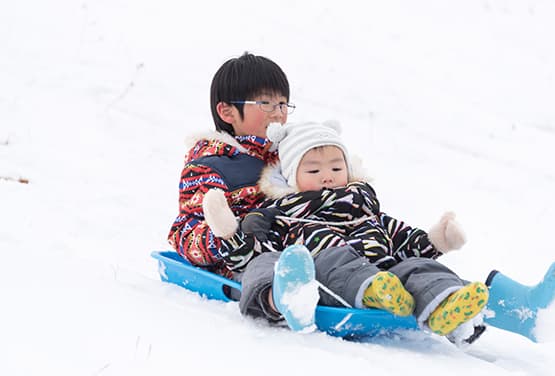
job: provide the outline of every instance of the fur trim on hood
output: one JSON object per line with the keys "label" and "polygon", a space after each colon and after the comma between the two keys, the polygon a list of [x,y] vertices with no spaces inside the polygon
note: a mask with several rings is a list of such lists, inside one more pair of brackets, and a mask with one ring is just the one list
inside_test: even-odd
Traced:
{"label": "fur trim on hood", "polygon": [[196,145],[200,140],[216,140],[230,145],[237,148],[240,152],[244,153],[248,151],[232,136],[225,132],[209,131],[210,132],[199,133],[191,135],[185,138],[185,143],[186,147],[190,149]]}
{"label": "fur trim on hood", "polygon": [[[289,186],[286,180],[281,173],[281,167],[279,163],[267,166],[263,169],[259,183],[261,190],[267,197],[267,198],[275,200],[292,193],[296,193],[296,191],[293,187]],[[352,176],[349,176],[349,182],[360,181],[364,181],[369,183],[373,180],[367,175],[362,162],[360,158],[351,156],[350,160],[352,171]]]}

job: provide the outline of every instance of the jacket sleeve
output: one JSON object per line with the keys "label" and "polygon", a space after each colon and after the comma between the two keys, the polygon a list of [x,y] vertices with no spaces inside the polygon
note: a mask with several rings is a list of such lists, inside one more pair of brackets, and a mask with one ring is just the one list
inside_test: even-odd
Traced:
{"label": "jacket sleeve", "polygon": [[383,226],[386,230],[392,241],[392,251],[394,258],[398,261],[414,257],[422,257],[435,259],[443,254],[435,248],[429,239],[426,232],[417,228],[409,226],[403,222],[384,213],[380,213],[380,219]]}
{"label": "jacket sleeve", "polygon": [[273,202],[273,206],[277,207],[285,216],[293,218],[312,219],[319,221],[342,222],[346,222],[358,219],[372,217],[379,213],[379,204],[374,191],[367,183],[350,183],[345,187],[330,189],[323,189],[316,191],[308,191],[289,194]]}
{"label": "jacket sleeve", "polygon": [[347,185],[345,189],[346,193],[352,197],[352,208],[351,210],[355,219],[365,216],[374,216],[380,214],[380,204],[377,198],[377,196],[373,188],[369,184],[362,182],[352,182]]}
{"label": "jacket sleeve", "polygon": [[275,201],[273,206],[277,207],[285,216],[297,218],[305,218],[311,215],[316,214],[333,206],[336,201],[336,197],[334,190],[324,189],[317,191],[308,191],[289,194]]}
{"label": "jacket sleeve", "polygon": [[220,175],[209,167],[195,164],[191,162],[184,167],[180,181],[179,194],[179,203],[180,213],[175,220],[170,230],[168,240],[175,250],[192,264],[203,268],[221,275],[230,276],[230,271],[238,272],[243,271],[248,262],[259,253],[267,251],[272,251],[279,245],[273,242],[268,246],[261,244],[251,234],[246,234],[239,230],[229,239],[225,240],[214,235],[205,220],[202,203],[205,195],[210,189],[217,188],[223,191],[229,203],[231,193]]}
{"label": "jacket sleeve", "polygon": [[168,241],[179,254],[193,264],[221,274],[223,263],[220,253],[221,243],[220,239],[213,235],[204,218],[202,203],[204,195],[209,189],[218,188],[228,193],[228,188],[221,177],[210,168],[190,162],[185,165],[181,176],[179,188],[179,214],[171,227],[168,237]]}
{"label": "jacket sleeve", "polygon": [[391,253],[397,262],[407,258],[416,257],[436,258],[442,254],[431,243],[426,232],[420,229],[409,226],[402,221],[396,219],[380,211],[380,205],[374,190],[369,184],[362,182],[355,182],[349,184],[347,188],[357,192],[352,195],[355,197],[359,196],[363,198],[358,200],[358,205],[361,205],[363,213],[376,215],[376,220],[381,223],[391,241]]}

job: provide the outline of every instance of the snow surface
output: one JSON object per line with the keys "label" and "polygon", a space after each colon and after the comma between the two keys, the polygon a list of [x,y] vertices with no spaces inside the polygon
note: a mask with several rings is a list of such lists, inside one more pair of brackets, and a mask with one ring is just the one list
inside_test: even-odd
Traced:
{"label": "snow surface", "polygon": [[555,309],[541,312],[541,345],[491,327],[474,346],[462,351],[441,338],[412,332],[355,343],[317,333],[301,335],[240,316],[237,304],[208,301],[181,288],[160,283],[150,251],[167,249],[166,234],[177,212],[177,185],[185,151],[184,141],[192,132],[212,130],[208,89],[213,74],[224,61],[247,50],[270,57],[287,71],[297,109],[291,121],[339,119],[353,152],[362,156],[386,212],[427,229],[447,210],[455,211],[470,240],[462,250],[446,255],[442,261],[470,280],[483,280],[493,267],[526,284],[536,284],[555,258],[552,239],[555,198],[555,49],[555,3],[549,0],[381,1],[214,1],[210,2],[105,0],[91,1],[1,1],[0,7],[0,375],[131,375],[194,374],[281,375],[285,374],[512,375],[552,375],[555,364]]}

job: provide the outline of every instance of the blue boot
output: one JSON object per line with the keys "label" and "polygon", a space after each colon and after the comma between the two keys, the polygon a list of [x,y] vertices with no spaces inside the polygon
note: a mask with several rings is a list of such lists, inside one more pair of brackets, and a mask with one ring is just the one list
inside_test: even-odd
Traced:
{"label": "blue boot", "polygon": [[318,285],[315,279],[315,272],[314,263],[311,254],[305,246],[299,245],[293,245],[286,248],[282,253],[275,266],[272,290],[274,304],[277,309],[285,318],[289,327],[294,331],[305,332],[311,332],[316,329],[315,320],[315,314],[316,308],[319,298]]}
{"label": "blue boot", "polygon": [[486,284],[489,288],[489,300],[487,308],[495,313],[495,316],[490,318],[484,318],[489,325],[520,334],[536,342],[538,341],[534,332],[538,310],[548,307],[555,300],[555,263],[553,263],[547,272],[543,280],[535,286],[525,286],[513,280],[497,271],[492,271],[487,279]]}

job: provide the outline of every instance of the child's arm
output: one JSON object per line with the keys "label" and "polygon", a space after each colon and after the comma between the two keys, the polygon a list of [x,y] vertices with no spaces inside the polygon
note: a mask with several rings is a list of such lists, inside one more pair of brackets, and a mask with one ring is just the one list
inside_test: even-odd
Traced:
{"label": "child's arm", "polygon": [[441,255],[454,250],[460,249],[466,243],[466,236],[463,230],[456,220],[454,212],[446,212],[441,218],[439,222],[432,227],[429,232],[407,226],[401,222],[383,214],[382,221],[387,224],[388,231],[393,233],[392,239],[396,247],[394,251],[395,257],[399,260],[410,257],[423,257],[436,258]]}
{"label": "child's arm", "polygon": [[364,183],[350,183],[345,187],[330,189],[324,189],[316,191],[307,191],[290,194],[280,199],[274,201],[274,205],[282,212],[284,216],[296,218],[306,218],[313,216],[323,221],[344,222],[359,219],[363,217],[370,217],[379,212],[379,203],[373,190],[370,186]]}
{"label": "child's arm", "polygon": [[298,218],[305,218],[309,216],[331,207],[335,204],[337,196],[333,190],[325,189],[317,191],[309,191],[294,193],[288,195],[275,201],[274,206],[278,208],[283,214],[284,216]]}
{"label": "child's arm", "polygon": [[363,213],[376,215],[376,221],[382,225],[391,241],[391,253],[397,261],[412,257],[419,257],[436,258],[442,254],[431,242],[426,232],[420,229],[411,227],[403,222],[385,214],[380,209],[380,205],[374,190],[369,184],[362,182],[356,182],[348,184],[347,188],[353,192],[354,202],[361,207],[360,209]]}
{"label": "child's arm", "polygon": [[380,213],[380,221],[387,232],[392,242],[392,253],[396,260],[399,261],[413,257],[422,257],[435,259],[443,254],[430,242],[427,232],[420,229],[409,226],[402,221],[396,219],[384,213]]}
{"label": "child's arm", "polygon": [[[278,250],[278,244],[269,241],[274,239],[269,231],[277,213],[277,209],[254,209],[238,221],[236,215],[231,208],[235,194],[224,191],[221,186],[217,189],[210,189],[202,195],[202,200],[195,199],[187,201],[197,206],[196,212],[202,211],[203,223],[192,230],[190,234],[194,234],[196,230],[202,228],[205,234],[212,239],[211,244],[219,243],[219,248],[213,251],[220,263],[224,263],[229,271],[242,271],[251,259],[261,252]],[[208,185],[204,185],[197,190],[198,195],[206,189]],[[195,177],[194,181],[200,181],[199,177]],[[211,177],[209,181],[215,181]],[[199,200],[203,204],[198,205]]]}
{"label": "child's arm", "polygon": [[207,166],[198,166],[190,163],[185,165],[181,177],[179,189],[179,214],[172,225],[168,238],[169,242],[178,253],[194,265],[200,266],[210,269],[220,270],[224,267],[219,252],[221,245],[220,239],[214,236],[205,221],[202,205],[204,195],[210,188],[217,188],[227,191],[227,187],[223,185],[221,177]]}
{"label": "child's arm", "polygon": [[236,271],[242,271],[253,257],[263,252],[274,251],[282,251],[280,236],[272,229],[275,222],[275,216],[280,212],[275,208],[262,208],[252,210],[240,220],[239,224],[235,231],[231,236],[227,235],[224,239],[221,239],[222,247],[220,254],[229,270]]}

